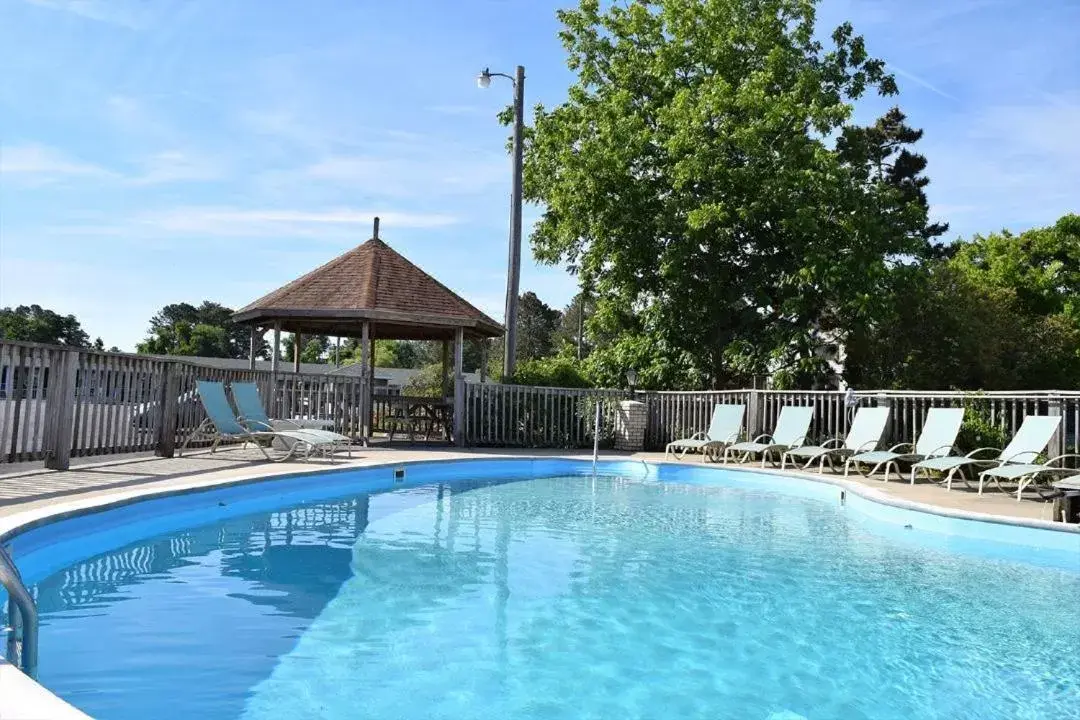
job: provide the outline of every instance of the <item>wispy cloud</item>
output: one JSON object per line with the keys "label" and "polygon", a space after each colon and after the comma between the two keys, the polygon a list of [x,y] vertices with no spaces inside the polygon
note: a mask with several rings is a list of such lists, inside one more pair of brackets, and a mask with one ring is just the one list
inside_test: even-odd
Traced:
{"label": "wispy cloud", "polygon": [[150,155],[141,161],[141,171],[129,179],[131,183],[137,185],[152,185],[179,182],[189,182],[210,181],[222,178],[225,174],[221,163],[198,155],[178,150],[169,150]]}
{"label": "wispy cloud", "polygon": [[924,78],[905,70],[890,61],[887,65],[890,71],[940,96],[953,101],[960,102],[957,97],[941,89]]}
{"label": "wispy cloud", "polygon": [[378,216],[385,228],[435,228],[449,226],[460,222],[454,215],[383,209],[334,208],[314,210],[292,209],[241,208],[222,206],[185,206],[162,210],[143,212],[131,217],[94,224],[89,223],[51,227],[48,232],[63,235],[122,237],[240,238],[244,237],[330,239],[361,234],[370,228],[374,217]]}
{"label": "wispy cloud", "polygon": [[507,159],[495,155],[472,157],[434,153],[428,158],[411,157],[330,156],[303,169],[302,176],[308,181],[328,182],[348,185],[374,197],[405,197],[428,198],[442,195],[483,194],[491,190],[492,186],[505,182],[508,175]]}
{"label": "wispy cloud", "polygon": [[0,177],[12,177],[36,185],[45,184],[75,177],[98,179],[116,177],[114,173],[100,166],[67,156],[57,149],[38,144],[27,144],[0,148]]}
{"label": "wispy cloud", "polygon": [[138,4],[121,0],[28,0],[31,4],[55,10],[69,13],[92,20],[134,29],[141,27],[146,20],[145,4],[142,10]]}

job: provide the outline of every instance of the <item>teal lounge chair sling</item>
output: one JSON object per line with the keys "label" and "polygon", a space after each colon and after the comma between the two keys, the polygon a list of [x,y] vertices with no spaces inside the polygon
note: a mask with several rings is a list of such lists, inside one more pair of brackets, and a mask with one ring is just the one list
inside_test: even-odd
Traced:
{"label": "teal lounge chair sling", "polygon": [[[1059,427],[1061,419],[1059,416],[1026,416],[1017,432],[1004,450],[987,447],[974,450],[963,456],[952,455],[926,459],[913,465],[910,480],[913,485],[920,470],[925,474],[932,472],[945,473],[941,480],[950,491],[954,477],[958,476],[966,485],[970,486],[964,472],[967,468],[990,465],[997,466],[991,469],[1004,473],[1011,472],[1003,469],[1010,465],[1034,465],[1039,454],[1044,450]],[[998,451],[997,458],[986,457],[986,453]],[[980,474],[980,493],[984,479]]]}
{"label": "teal lounge chair sling", "polygon": [[890,414],[889,408],[865,407],[858,409],[848,433],[846,439],[833,438],[818,446],[804,446],[790,449],[782,454],[781,469],[784,469],[790,460],[793,465],[806,460],[801,469],[807,469],[816,461],[819,466],[819,473],[823,473],[825,464],[834,469],[834,459],[842,459],[851,455],[872,450],[879,444],[884,433]]}
{"label": "teal lounge chair sling", "polygon": [[962,423],[965,412],[963,408],[930,408],[917,442],[913,445],[909,443],[902,443],[885,450],[854,454],[845,461],[844,476],[847,476],[852,468],[861,473],[863,466],[869,466],[870,470],[865,475],[872,475],[884,467],[883,481],[888,481],[891,471],[895,468],[898,478],[901,477],[899,463],[904,461],[912,463],[935,457],[947,456],[952,452]]}
{"label": "teal lounge chair sling", "polygon": [[[222,382],[200,381],[196,383],[199,397],[208,417],[186,438],[178,453],[182,454],[192,440],[198,436],[213,440],[210,451],[214,452],[223,440],[231,440],[254,444],[267,460],[285,461],[299,453],[305,459],[313,453],[320,453],[332,458],[332,453],[336,446],[334,442],[304,431],[252,431],[238,421],[230,406]],[[286,456],[272,459],[259,440],[280,438],[287,451]]]}
{"label": "teal lounge chair sling", "polygon": [[792,448],[800,446],[807,442],[807,438],[814,413],[814,408],[806,406],[783,406],[781,410],[772,434],[762,434],[750,441],[742,442],[727,446],[724,450],[723,460],[725,464],[731,459],[737,458],[739,462],[745,462],[753,455],[761,454],[761,466],[765,467],[767,461],[775,455],[775,460],[779,461],[783,453]]}
{"label": "teal lounge chair sling", "polygon": [[281,429],[273,423],[292,425],[285,430],[297,430],[315,436],[321,437],[340,446],[344,446],[351,458],[351,439],[344,435],[322,429],[305,428],[289,420],[272,421],[265,410],[256,383],[232,382],[231,387],[233,398],[239,413],[238,421],[250,430],[261,431],[273,431]]}
{"label": "teal lounge chair sling", "polygon": [[708,432],[698,432],[689,438],[678,440],[668,443],[665,449],[665,458],[670,454],[680,459],[688,452],[694,450],[701,452],[705,456],[737,441],[741,432],[746,405],[717,404],[714,409]]}

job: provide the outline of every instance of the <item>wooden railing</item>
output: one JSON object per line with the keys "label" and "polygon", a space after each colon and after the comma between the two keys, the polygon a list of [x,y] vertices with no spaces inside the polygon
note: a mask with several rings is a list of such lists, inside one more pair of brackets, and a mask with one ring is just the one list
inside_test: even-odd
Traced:
{"label": "wooden railing", "polygon": [[[167,456],[206,417],[194,391],[196,379],[256,382],[271,418],[312,418],[330,421],[337,432],[359,438],[370,419],[377,431],[388,407],[385,396],[375,395],[369,406],[365,400],[370,388],[361,376],[311,375],[211,368],[179,358],[164,359],[0,340],[0,464],[44,460],[48,467],[65,468],[71,457],[152,451]],[[811,433],[815,441],[846,434],[852,414],[844,392],[749,390],[670,392],[578,389],[466,383],[461,390],[461,432],[454,435],[459,443],[474,446],[580,448],[592,446],[595,406],[602,404],[601,442],[606,448],[613,443],[618,403],[631,398],[646,405],[645,449],[660,450],[671,440],[707,430],[715,403],[739,403],[747,405],[745,433],[750,436],[772,431],[782,406],[807,404],[816,408]],[[858,406],[890,406],[891,422],[885,440],[889,443],[915,440],[930,407],[963,406],[998,427],[1005,438],[1011,437],[1027,414],[1061,415],[1062,427],[1047,449],[1048,456],[1080,450],[1080,391],[972,392],[860,391],[855,395]]]}
{"label": "wooden railing", "polygon": [[464,395],[464,444],[472,446],[504,446],[574,448],[591,447],[593,443],[596,404],[601,403],[601,443],[605,448],[611,445],[617,402],[628,397],[626,391],[601,389],[578,389],[490,384],[466,384]]}
{"label": "wooden railing", "polygon": [[0,340],[0,464],[44,460],[48,467],[65,468],[70,457],[77,457],[153,451],[166,456],[206,417],[195,391],[197,380],[257,383],[269,416],[329,420],[337,431],[355,437],[363,431],[362,403],[367,387],[362,378],[331,375],[278,374],[262,371],[211,368],[181,359],[164,359]]}

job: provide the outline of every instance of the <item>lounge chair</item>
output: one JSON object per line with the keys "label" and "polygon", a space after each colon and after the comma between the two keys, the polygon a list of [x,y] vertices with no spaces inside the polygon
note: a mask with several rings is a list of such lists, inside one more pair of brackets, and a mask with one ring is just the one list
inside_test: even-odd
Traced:
{"label": "lounge chair", "polygon": [[778,460],[786,450],[803,445],[806,442],[814,412],[814,407],[798,406],[783,406],[781,410],[772,435],[762,434],[750,441],[729,445],[724,449],[723,462],[727,463],[729,459],[739,456],[738,462],[746,462],[752,455],[761,454],[761,466],[765,467],[767,460],[775,453]]}
{"label": "lounge chair", "polygon": [[[194,437],[212,438],[213,442],[209,451],[214,452],[223,440],[233,440],[256,445],[267,460],[285,461],[300,452],[304,459],[317,452],[332,458],[336,443],[326,438],[315,435],[305,430],[252,431],[238,421],[230,406],[222,382],[197,381],[197,392],[208,417],[186,438],[178,453],[180,456]],[[280,439],[288,452],[282,457],[273,459],[259,441]]]}
{"label": "lounge chair", "polygon": [[688,451],[695,450],[700,451],[705,457],[711,452],[715,452],[737,441],[741,432],[745,410],[745,405],[716,404],[708,432],[698,432],[689,438],[678,440],[668,443],[665,449],[665,460],[669,453],[679,459],[683,458]]}
{"label": "lounge chair", "polygon": [[962,423],[965,412],[963,408],[931,408],[928,412],[925,423],[916,443],[901,443],[887,450],[860,453],[847,458],[843,475],[847,476],[852,468],[862,474],[862,466],[872,466],[867,475],[872,475],[884,467],[883,481],[888,481],[890,473],[894,467],[899,478],[900,476],[899,462],[914,463],[930,458],[946,456],[952,452]]}
{"label": "lounge chair", "polygon": [[818,446],[804,446],[790,449],[784,452],[781,459],[781,469],[785,469],[789,460],[794,464],[806,460],[801,469],[808,469],[816,460],[819,465],[819,473],[823,473],[825,463],[829,463],[830,469],[834,469],[833,459],[844,459],[851,455],[875,449],[880,442],[885,430],[890,414],[889,408],[875,407],[864,407],[858,409],[846,438],[833,438]]}
{"label": "lounge chair", "polygon": [[347,436],[321,429],[306,428],[290,420],[271,420],[264,408],[257,386],[253,383],[233,382],[231,386],[233,398],[239,413],[238,421],[250,430],[259,431],[274,431],[282,429],[300,431],[323,438],[336,444],[345,446],[350,458],[352,440]]}
{"label": "lounge chair", "polygon": [[983,471],[979,476],[979,492],[981,496],[987,478],[991,479],[1002,493],[1007,491],[1001,485],[1002,480],[1014,480],[1018,483],[1017,494],[1017,501],[1022,500],[1023,491],[1029,486],[1034,487],[1039,496],[1045,499],[1054,497],[1058,492],[1045,496],[1037,483],[1043,480],[1053,483],[1080,474],[1080,470],[1063,467],[1061,463],[1067,459],[1080,459],[1080,454],[1068,453],[1053,457],[1042,463],[1028,462],[1003,463]]}
{"label": "lounge chair", "polygon": [[[918,471],[922,470],[926,474],[932,471],[944,473],[944,477],[939,481],[945,483],[947,489],[951,490],[952,481],[958,474],[965,485],[970,486],[968,479],[964,474],[966,468],[982,465],[997,465],[998,471],[1010,464],[1033,464],[1039,455],[1043,451],[1058,428],[1061,418],[1057,416],[1026,416],[1019,429],[1004,450],[988,447],[978,448],[962,456],[949,456],[930,458],[913,464],[911,474],[911,483],[914,484]],[[989,452],[998,452],[997,458],[979,457]]]}

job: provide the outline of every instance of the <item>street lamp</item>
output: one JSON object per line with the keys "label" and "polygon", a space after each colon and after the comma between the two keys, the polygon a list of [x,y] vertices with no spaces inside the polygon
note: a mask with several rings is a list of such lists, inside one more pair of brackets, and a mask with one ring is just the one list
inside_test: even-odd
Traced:
{"label": "street lamp", "polygon": [[519,290],[522,222],[523,127],[524,97],[524,66],[517,66],[514,76],[501,73],[492,73],[486,67],[477,77],[477,86],[482,89],[489,88],[492,77],[503,77],[512,81],[514,88],[514,110],[512,165],[512,186],[507,290],[504,320],[506,329],[503,371],[504,382],[514,374],[515,367],[517,307]]}
{"label": "street lamp", "polygon": [[630,392],[630,398],[632,401],[635,397],[635,390],[638,378],[637,370],[631,368],[626,371],[625,375]]}

